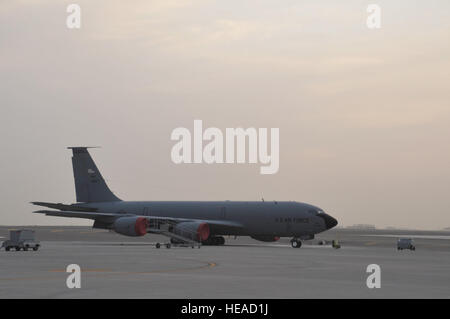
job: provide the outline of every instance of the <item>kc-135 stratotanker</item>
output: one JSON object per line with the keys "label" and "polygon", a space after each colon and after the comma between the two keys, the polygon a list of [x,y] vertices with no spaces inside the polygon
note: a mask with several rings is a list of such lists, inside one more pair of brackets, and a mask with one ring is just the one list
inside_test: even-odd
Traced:
{"label": "kc-135 stratotanker", "polygon": [[123,201],[113,194],[106,183],[88,151],[88,147],[69,147],[73,153],[72,161],[75,184],[77,203],[71,204],[40,202],[32,202],[32,204],[49,208],[55,210],[41,210],[33,212],[52,216],[89,219],[94,220],[93,227],[112,230],[120,234],[128,236],[143,236],[148,233],[153,233],[169,236],[172,243],[198,244],[209,245],[223,245],[225,242],[224,235],[238,236],[248,236],[259,241],[270,242],[276,241],[281,237],[292,237],[291,244],[293,248],[301,248],[301,240],[313,239],[315,234],[331,229],[337,225],[337,220],[316,206],[304,203],[288,201]]}

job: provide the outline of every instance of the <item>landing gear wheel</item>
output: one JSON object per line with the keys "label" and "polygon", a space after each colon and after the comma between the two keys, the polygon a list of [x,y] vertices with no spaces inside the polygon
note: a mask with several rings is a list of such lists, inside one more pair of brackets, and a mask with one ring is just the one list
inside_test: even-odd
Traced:
{"label": "landing gear wheel", "polygon": [[36,247],[33,247],[33,251],[37,251],[38,250],[38,246],[34,246]]}
{"label": "landing gear wheel", "polygon": [[219,236],[217,242],[218,240],[218,245],[224,245],[225,243],[225,238],[221,236]]}
{"label": "landing gear wheel", "polygon": [[211,245],[215,246],[224,245],[225,243],[225,238],[222,236],[212,236],[207,239],[200,242],[204,245]]}
{"label": "landing gear wheel", "polygon": [[170,249],[171,248],[171,244],[169,243],[167,243],[166,246],[167,249]]}
{"label": "landing gear wheel", "polygon": [[161,245],[158,241],[158,244],[157,242],[155,246],[158,250],[161,246]]}
{"label": "landing gear wheel", "polygon": [[297,239],[293,239],[292,238],[291,243],[292,248],[300,248],[302,245],[301,241]]}
{"label": "landing gear wheel", "polygon": [[16,251],[20,251],[20,247],[15,247]]}
{"label": "landing gear wheel", "polygon": [[212,244],[213,245],[219,246],[220,245],[224,245],[225,241],[224,237],[222,236],[216,236],[211,238]]}

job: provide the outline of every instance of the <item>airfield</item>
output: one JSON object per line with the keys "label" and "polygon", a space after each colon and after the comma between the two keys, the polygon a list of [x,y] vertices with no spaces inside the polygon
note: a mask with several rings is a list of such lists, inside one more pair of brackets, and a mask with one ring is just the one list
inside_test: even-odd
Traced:
{"label": "airfield", "polygon": [[[314,240],[305,242],[299,250],[290,247],[288,237],[272,244],[259,242],[247,237],[227,238],[225,246],[203,246],[199,248],[174,247],[155,249],[155,242],[167,242],[166,238],[153,235],[136,238],[125,237],[111,232],[83,227],[22,227],[34,230],[42,246],[38,251],[0,251],[0,298],[328,298],[450,298],[450,232],[334,229],[318,235]],[[66,267],[70,264],[79,264],[81,271],[81,289],[69,289],[66,285]],[[381,268],[381,288],[369,289],[366,285],[368,264],[378,264]],[[416,251],[396,251],[396,240],[400,237],[415,237]],[[319,240],[329,241],[337,238],[343,247],[335,250],[329,245],[318,245]],[[0,227],[0,242],[8,238],[10,230],[18,227]]]}

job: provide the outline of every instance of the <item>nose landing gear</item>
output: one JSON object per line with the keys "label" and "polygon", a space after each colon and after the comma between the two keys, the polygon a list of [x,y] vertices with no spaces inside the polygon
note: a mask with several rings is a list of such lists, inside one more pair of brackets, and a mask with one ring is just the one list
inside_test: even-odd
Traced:
{"label": "nose landing gear", "polygon": [[301,240],[298,238],[295,238],[291,239],[291,244],[292,248],[300,248],[302,244]]}

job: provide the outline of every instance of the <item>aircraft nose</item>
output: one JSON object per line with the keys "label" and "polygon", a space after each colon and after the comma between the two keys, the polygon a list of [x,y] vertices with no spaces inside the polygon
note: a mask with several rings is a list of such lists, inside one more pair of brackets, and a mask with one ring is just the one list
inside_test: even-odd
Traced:
{"label": "aircraft nose", "polygon": [[321,217],[324,219],[327,230],[332,228],[336,226],[338,223],[338,221],[334,218],[331,216],[327,214],[323,214]]}

